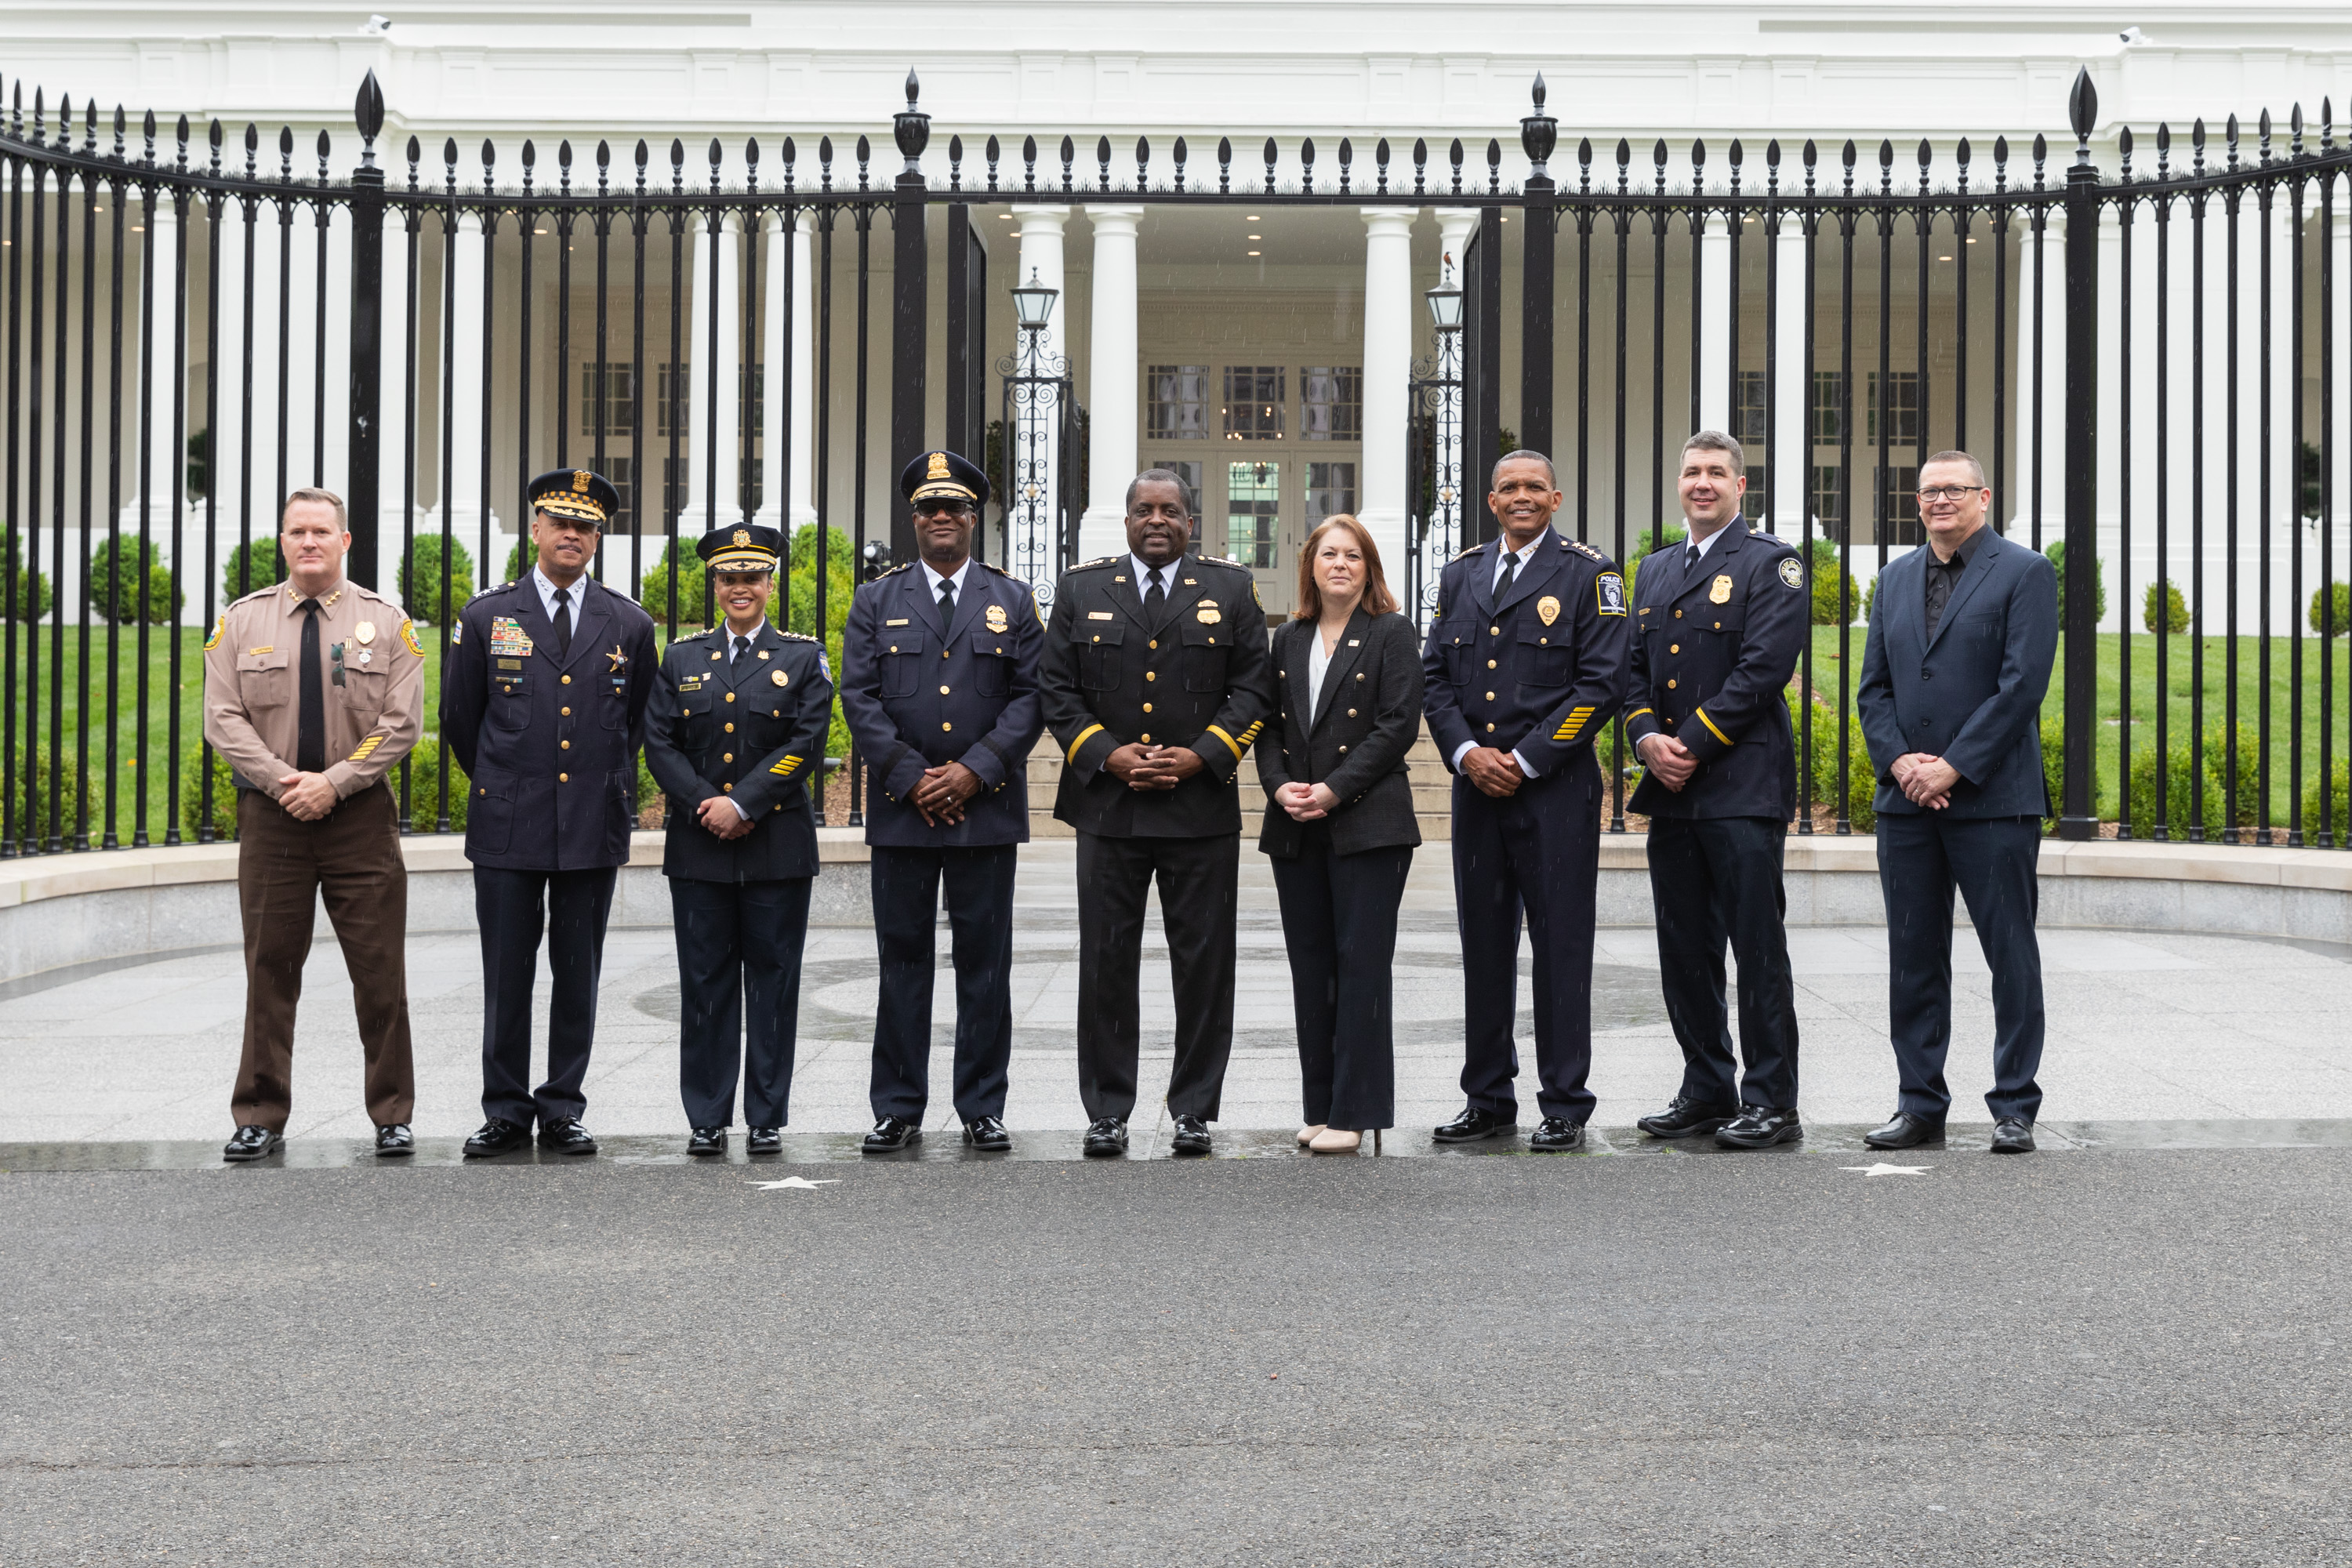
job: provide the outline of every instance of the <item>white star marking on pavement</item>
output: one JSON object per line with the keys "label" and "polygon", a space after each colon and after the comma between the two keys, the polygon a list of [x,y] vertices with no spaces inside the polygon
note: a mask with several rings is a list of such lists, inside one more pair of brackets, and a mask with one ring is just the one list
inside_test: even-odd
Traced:
{"label": "white star marking on pavement", "polygon": [[828,1184],[839,1184],[838,1178],[814,1182],[793,1175],[772,1181],[753,1181],[746,1183],[762,1191],[787,1190],[812,1190]]}
{"label": "white star marking on pavement", "polygon": [[1840,1167],[1843,1171],[1857,1173],[1869,1176],[1901,1174],[1913,1175],[1924,1173],[1935,1167],[1897,1165],[1883,1163],[1878,1163],[1868,1166]]}

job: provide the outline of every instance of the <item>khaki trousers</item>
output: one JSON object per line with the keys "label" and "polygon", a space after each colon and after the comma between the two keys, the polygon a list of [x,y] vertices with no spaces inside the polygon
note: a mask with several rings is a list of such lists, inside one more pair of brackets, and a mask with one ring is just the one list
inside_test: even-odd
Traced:
{"label": "khaki trousers", "polygon": [[231,1105],[235,1122],[283,1131],[291,1109],[290,1070],[296,1014],[320,897],[322,893],[352,982],[365,1065],[364,1091],[371,1121],[380,1126],[411,1121],[415,1100],[411,1034],[404,983],[406,873],[399,845],[395,805],[390,790],[380,783],[341,802],[324,820],[302,823],[258,791],[240,791],[238,879],[248,987],[242,1058]]}

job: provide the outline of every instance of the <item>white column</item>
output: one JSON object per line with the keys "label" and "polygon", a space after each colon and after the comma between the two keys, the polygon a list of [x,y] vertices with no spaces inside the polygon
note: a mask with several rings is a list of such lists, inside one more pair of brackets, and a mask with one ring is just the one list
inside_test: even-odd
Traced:
{"label": "white column", "polygon": [[1089,496],[1078,531],[1077,553],[1083,560],[1124,550],[1125,491],[1138,471],[1138,290],[1136,238],[1141,207],[1115,206],[1088,208],[1093,232],[1088,404],[1089,416]]}
{"label": "white column", "polygon": [[[207,410],[207,498],[211,503],[215,569],[234,587],[234,574],[226,573],[230,554],[240,540],[239,509],[244,490],[241,461],[246,382],[243,360],[244,306],[243,287],[247,229],[236,202],[224,204],[219,228],[218,265],[212,289],[217,304],[216,359],[210,363],[205,378],[215,399]],[[202,605],[202,584],[192,573],[191,594]],[[190,558],[196,561],[204,547],[202,541],[191,541]]]}
{"label": "white column", "polygon": [[[1013,286],[1034,282],[1064,292],[1045,327],[1039,332],[1041,358],[1050,364],[1066,353],[1064,231],[1071,208],[1054,205],[1017,205],[1013,209],[1019,226],[1020,251]],[[1017,575],[1035,574],[1032,585],[1043,596],[1051,594],[1056,565],[1051,500],[1037,507],[1015,506],[1008,509],[1008,534],[1003,559]],[[1062,457],[1058,447],[1058,420],[1048,419],[1044,433],[1045,471],[1048,478],[1048,497],[1060,479]],[[1033,570],[1026,563],[1034,558],[1045,564]],[[1024,537],[1043,529],[1042,540]],[[1077,559],[1089,559],[1081,547]],[[1016,434],[1007,430],[1008,442]]]}
{"label": "white column", "polygon": [[[379,561],[392,563],[378,591],[389,593],[395,591],[397,561],[405,519],[410,413],[407,386],[408,345],[413,328],[409,314],[408,252],[404,224],[396,211],[387,211],[383,220],[383,281],[379,363],[378,490]],[[488,586],[504,562],[477,563],[477,584]],[[420,510],[430,500],[419,495]]]}
{"label": "white column", "polygon": [[1710,210],[1702,231],[1697,250],[1701,273],[1700,300],[1702,331],[1699,374],[1698,405],[1702,427],[1728,432],[1731,425],[1732,403],[1728,384],[1731,341],[1728,330],[1733,289],[1729,233],[1724,214]]}
{"label": "white column", "polygon": [[[2259,497],[2245,515],[2260,518],[2260,532],[2251,535],[2252,548],[2258,551],[2263,537],[2270,541],[2272,560],[2271,626],[2274,636],[2288,636],[2306,609],[2313,584],[2307,571],[2305,603],[2297,605],[2293,589],[2293,563],[2303,534],[2293,426],[2294,386],[2289,376],[2294,346],[2292,248],[2301,241],[2291,221],[2287,194],[2283,189],[2273,203],[2270,224],[2270,318],[2268,384],[2272,442],[2259,460],[2269,467],[2271,501],[2266,514],[2259,510]],[[2259,556],[2250,569],[2259,595]],[[2262,437],[2258,426],[2252,439],[2258,445]],[[2252,336],[2259,342],[2259,317]]]}
{"label": "white column", "polygon": [[816,522],[814,431],[816,427],[815,342],[817,329],[813,247],[816,221],[814,214],[804,211],[798,215],[793,238],[793,335],[791,353],[793,489],[791,520],[793,530]]}
{"label": "white column", "polygon": [[[174,345],[184,331],[184,310],[177,299],[173,280],[177,216],[168,200],[159,200],[152,220],[155,264],[151,289],[141,300],[152,310],[152,350],[153,364],[146,405],[141,412],[140,435],[145,457],[147,495],[140,494],[137,470],[125,477],[131,494],[124,507],[121,524],[126,531],[137,529],[143,501],[158,560],[169,560],[173,497],[183,456],[175,449],[173,435]],[[131,388],[138,385],[140,339],[133,336],[125,357]],[[201,584],[183,572],[184,584],[197,605],[190,614],[201,618]]]}
{"label": "white column", "polygon": [[[337,205],[323,236],[314,229],[313,246],[325,245],[327,270],[323,443],[318,457],[318,470],[325,486],[348,498],[350,490],[350,364],[352,303],[352,253],[349,209]],[[388,567],[383,573],[383,591],[390,592],[393,580]]]}
{"label": "white column", "polygon": [[[2009,535],[2030,547],[2034,543],[2036,460],[2040,463],[2040,535],[2042,547],[2063,539],[2064,529],[2064,416],[2066,318],[2064,293],[2065,223],[2063,211],[2053,209],[2048,216],[2041,265],[2037,267],[2032,228],[2021,231],[2015,309],[2017,381],[2017,436]],[[2037,388],[2034,350],[2037,289],[2041,297],[2041,373]],[[2186,337],[2176,337],[2175,352],[2186,351]]]}
{"label": "white column", "polygon": [[1777,270],[1772,323],[1773,384],[1770,389],[1775,448],[1769,453],[1769,530],[1793,542],[1804,538],[1811,504],[1811,470],[1813,444],[1810,426],[1811,367],[1806,359],[1805,313],[1810,301],[1804,266],[1804,247],[1801,228],[1790,219],[1771,237]]}
{"label": "white column", "polygon": [[[2327,489],[2335,509],[2319,522],[2333,542],[2328,564],[2335,578],[2352,578],[2352,527],[2347,527],[2347,518],[2352,518],[2352,300],[2339,299],[2332,311],[2333,363],[2336,383],[2331,405],[2336,433],[2332,455],[2333,484]],[[2333,279],[2339,289],[2352,285],[2352,214],[2338,205],[2331,230],[2321,241],[2332,249]],[[2319,561],[2315,549],[2305,581],[2316,587],[2319,578]],[[2312,438],[2315,446],[2323,446],[2315,411]],[[2336,832],[2344,836],[2347,826],[2339,821]],[[2316,371],[2316,354],[2311,365]]]}
{"label": "white column", "polygon": [[[814,519],[812,478],[809,473],[814,411],[808,406],[813,392],[813,323],[810,320],[807,237],[814,225],[813,216],[803,212],[790,233],[782,229],[779,215],[763,216],[761,355],[765,426],[761,431],[763,478],[756,521],[787,534]],[[785,498],[786,455],[790,455],[792,497]],[[790,418],[782,418],[787,388],[790,393]],[[789,290],[786,279],[788,253],[791,260]]]}
{"label": "white column", "polygon": [[[680,525],[681,537],[694,537],[740,515],[738,458],[740,425],[740,217],[730,212],[715,237],[704,224],[694,227],[688,265],[692,325],[684,360],[688,363],[689,440],[688,494]],[[717,286],[711,284],[711,246],[717,243]],[[717,359],[716,400],[713,407],[710,360]],[[718,436],[715,471],[711,438],[714,428]],[[717,310],[717,342],[712,341],[713,310]]]}
{"label": "white column", "polygon": [[[311,486],[319,456],[318,443],[314,441],[317,378],[318,232],[313,215],[306,209],[296,212],[285,259],[286,384],[285,489]],[[277,301],[273,299],[269,311],[257,325],[266,329],[276,353]],[[256,426],[275,431],[276,406],[273,402],[266,419],[257,404]],[[267,254],[276,261],[279,237],[272,231],[266,240]],[[275,465],[270,469],[272,487],[277,483]]]}
{"label": "white column", "polygon": [[2118,630],[2127,624],[2126,608],[2122,603],[2124,578],[2121,542],[2120,486],[2122,468],[2119,437],[2124,405],[2120,314],[2122,231],[2112,211],[2102,208],[2097,234],[2098,340],[2096,353],[2098,396],[2095,413],[2095,533],[2097,556],[2105,583],[2108,610],[2099,630]]}
{"label": "white column", "polygon": [[1393,587],[1406,582],[1408,505],[1406,442],[1415,312],[1412,284],[1412,230],[1418,210],[1409,207],[1369,207],[1360,210],[1367,229],[1362,346],[1364,443],[1359,473],[1358,518],[1371,536]]}
{"label": "white column", "polygon": [[[446,456],[449,475],[450,514],[438,521],[478,557],[484,521],[481,506],[483,432],[488,413],[483,403],[481,356],[488,352],[484,323],[484,258],[487,243],[478,214],[463,213],[448,251],[448,264],[454,268],[453,362],[449,377],[451,451]],[[498,571],[504,562],[477,562],[478,572]]]}

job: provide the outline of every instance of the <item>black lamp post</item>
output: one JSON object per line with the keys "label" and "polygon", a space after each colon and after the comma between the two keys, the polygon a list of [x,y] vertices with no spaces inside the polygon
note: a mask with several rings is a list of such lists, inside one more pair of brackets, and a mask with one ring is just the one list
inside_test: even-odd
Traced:
{"label": "black lamp post", "polygon": [[1423,294],[1434,334],[1432,354],[1415,364],[1410,401],[1408,493],[1413,549],[1410,564],[1410,602],[1423,626],[1435,611],[1440,573],[1459,547],[1462,536],[1463,414],[1462,339],[1465,293],[1455,281],[1452,258],[1446,257],[1439,282]]}
{"label": "black lamp post", "polygon": [[1003,379],[1003,468],[999,489],[1005,531],[1004,557],[1013,573],[1031,584],[1040,606],[1051,606],[1055,576],[1068,563],[1068,476],[1074,467],[1065,460],[1074,436],[1074,389],[1066,357],[1046,352],[1046,332],[1060,291],[1042,282],[1034,268],[1029,282],[1011,289],[1019,332],[1018,349],[997,365]]}

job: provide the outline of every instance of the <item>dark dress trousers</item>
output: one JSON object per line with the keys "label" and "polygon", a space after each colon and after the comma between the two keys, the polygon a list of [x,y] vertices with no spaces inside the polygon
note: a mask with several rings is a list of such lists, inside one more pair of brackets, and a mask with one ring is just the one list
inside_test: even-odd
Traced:
{"label": "dark dress trousers", "polygon": [[[2054,661],[2059,615],[2054,568],[2044,555],[2000,536],[1984,526],[1955,555],[1965,561],[1931,629],[1927,598],[1934,551],[1926,545],[1890,563],[1879,578],[1856,702],[1876,776],[1877,855],[1889,931],[1891,1034],[1901,1081],[1899,1110],[1940,1122],[1951,1100],[1942,1074],[1950,1037],[1950,954],[1955,887],[1965,899],[1993,980],[1995,1087],[1985,1099],[1994,1119],[2035,1119],[2042,1098],[2036,1079],[2045,1033],[2041,967],[2035,928],[2042,819],[2050,810],[2040,750],[2040,710]],[[1961,774],[1944,809],[1915,806],[1892,781],[1895,760],[1915,751],[1940,756]]]}
{"label": "dark dress trousers", "polygon": [[[646,725],[646,763],[667,800],[664,869],[672,898],[681,988],[680,1091],[689,1127],[731,1126],[740,1070],[745,1122],[759,1129],[788,1123],[801,972],[812,880],[820,869],[810,780],[822,778],[834,689],[817,641],[765,624],[739,654],[726,627],[673,641],[663,653]],[[739,839],[721,839],[700,824],[700,804],[721,795],[745,810],[753,830]]]}
{"label": "dark dress trousers", "polygon": [[[523,1127],[576,1118],[584,1110],[583,1081],[593,1037],[604,937],[617,869],[630,853],[634,767],[657,658],[652,620],[635,602],[583,576],[575,585],[574,630],[562,651],[529,571],[521,579],[478,593],[459,613],[441,685],[441,736],[471,782],[465,851],[473,866],[485,973],[484,1112]],[[531,1000],[542,930],[546,938],[552,985],[546,1080],[530,1089]]]}
{"label": "dark dress trousers", "polygon": [[[1167,1104],[1171,1112],[1215,1119],[1232,1041],[1240,805],[1234,778],[1244,755],[1275,710],[1265,623],[1249,569],[1229,561],[1188,554],[1174,563],[1174,584],[1158,612],[1148,611],[1128,554],[1074,566],[1059,582],[1042,650],[1039,679],[1045,721],[1065,754],[1055,816],[1076,828],[1080,945],[1077,1050],[1081,1096],[1089,1119],[1127,1118],[1133,1110],[1140,1037],[1139,983],[1142,923],[1152,879],[1159,878],[1174,990],[1174,1059]],[[1111,752],[1129,742],[1189,747],[1202,759],[1202,769],[1167,791],[1135,791],[1103,766]]]}
{"label": "dark dress trousers", "polygon": [[[946,617],[920,565],[911,562],[857,589],[844,633],[841,701],[845,721],[872,781],[866,815],[880,977],[870,1088],[873,1115],[920,1122],[929,1105],[936,914],[944,884],[956,984],[953,1098],[964,1121],[1003,1114],[1012,1041],[1010,969],[1017,846],[1029,838],[1026,760],[1041,731],[1037,669],[1043,630],[1031,587],[992,565],[974,561]],[[971,770],[982,784],[956,824],[929,824],[908,800],[927,769],[953,761]]]}
{"label": "dark dress trousers", "polygon": [[[1664,1002],[1686,1065],[1681,1095],[1726,1112],[1742,1103],[1785,1110],[1798,1104],[1798,1035],[1786,936],[1782,851],[1796,797],[1795,757],[1785,693],[1809,626],[1810,596],[1801,558],[1792,547],[1735,516],[1694,566],[1683,543],[1647,556],[1638,574],[1626,732],[1630,746],[1654,733],[1679,739],[1696,761],[1696,770],[1679,793],[1645,775],[1629,806],[1651,817],[1647,850]],[[1738,963],[1739,1043],[1747,1063],[1744,1084],[1738,1076],[1726,998],[1726,943]]]}
{"label": "dark dress trousers", "polygon": [[[1271,858],[1292,977],[1306,1122],[1351,1131],[1384,1129],[1394,1123],[1392,966],[1399,907],[1419,836],[1405,758],[1420,731],[1424,682],[1414,628],[1402,614],[1371,616],[1358,608],[1330,654],[1316,703],[1308,702],[1310,658],[1321,631],[1313,620],[1293,620],[1277,628],[1271,642],[1277,693],[1276,717],[1255,754],[1267,804],[1259,847]],[[1327,784],[1339,800],[1327,817],[1297,823],[1273,800],[1276,790],[1293,782]]]}
{"label": "dark dress trousers", "polygon": [[[1518,1062],[1514,1037],[1517,952],[1523,913],[1533,956],[1534,1025],[1542,1114],[1580,1124],[1590,1117],[1591,984],[1602,777],[1591,747],[1622,704],[1627,676],[1628,615],[1622,576],[1601,552],[1554,532],[1497,600],[1494,588],[1499,541],[1475,546],[1446,565],[1424,654],[1427,725],[1448,768],[1455,771],[1452,845],[1465,985],[1465,1063],[1461,1081],[1469,1107],[1516,1116]],[[1490,798],[1459,773],[1454,755],[1465,742],[1520,753],[1536,773],[1507,798]]]}

